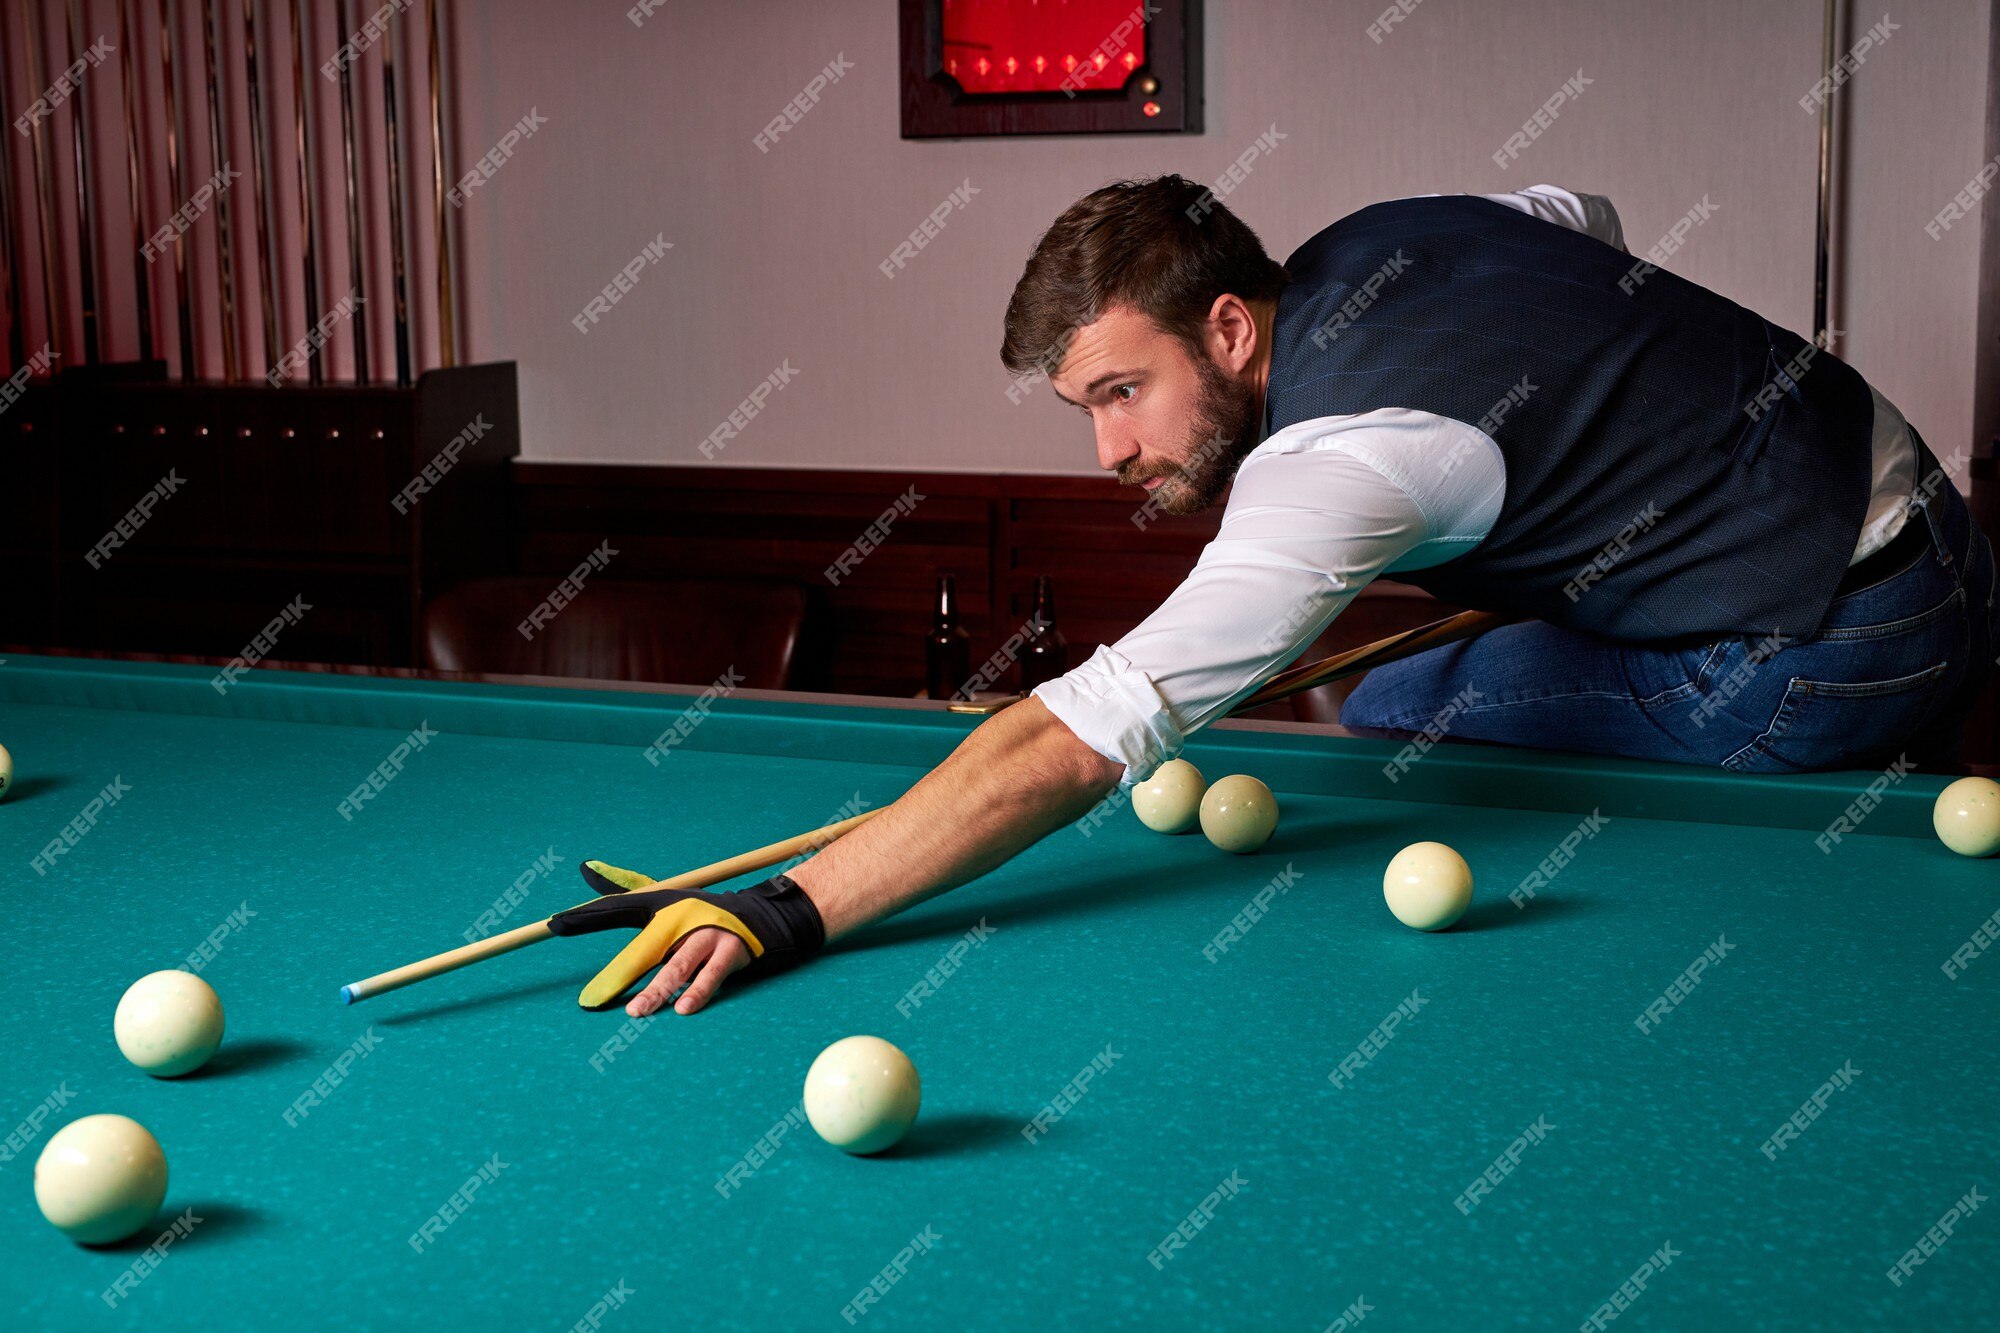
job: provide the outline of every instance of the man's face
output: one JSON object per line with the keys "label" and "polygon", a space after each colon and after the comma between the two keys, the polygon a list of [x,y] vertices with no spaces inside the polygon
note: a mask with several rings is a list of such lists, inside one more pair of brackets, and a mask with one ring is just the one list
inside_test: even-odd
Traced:
{"label": "man's face", "polygon": [[1258,389],[1244,369],[1227,367],[1208,354],[1194,355],[1181,340],[1160,330],[1148,317],[1119,305],[1075,333],[1061,367],[1050,380],[1057,393],[1091,417],[1100,465],[1124,484],[1147,488],[1164,512],[1177,515],[1195,513],[1216,501],[1259,436],[1262,415]]}

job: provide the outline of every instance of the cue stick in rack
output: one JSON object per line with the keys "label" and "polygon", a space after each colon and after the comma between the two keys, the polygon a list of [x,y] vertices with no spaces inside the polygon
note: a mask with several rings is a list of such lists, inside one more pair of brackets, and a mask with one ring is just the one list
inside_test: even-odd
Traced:
{"label": "cue stick in rack", "polygon": [[136,67],[138,52],[131,10],[133,0],[118,0],[118,15],[124,51],[121,61],[128,176],[128,197],[132,239],[132,257],[140,346],[140,360],[150,363],[154,358],[151,295],[147,264],[143,252],[143,215],[136,121],[137,73]]}
{"label": "cue stick in rack", "polygon": [[[1281,674],[1229,710],[1236,713],[1439,646],[1471,638],[1516,619],[1500,613],[1469,611]],[[544,920],[343,986],[342,999],[349,1004],[554,937]],[[701,888],[819,849],[890,807],[882,807],[653,884],[653,888]],[[645,973],[665,960],[676,925],[656,918],[634,936],[579,994],[579,1005],[596,1009],[615,1000]]]}
{"label": "cue stick in rack", "polygon": [[[350,320],[356,382],[365,383],[371,379],[366,298],[366,276],[364,270],[357,176],[352,60],[341,59],[339,73],[343,162],[350,288],[358,310]],[[339,34],[351,32],[348,20],[348,0],[336,0],[336,21]]]}
{"label": "cue stick in rack", "polygon": [[[169,0],[158,0],[167,159],[171,197],[177,209],[184,198],[179,145],[178,100],[175,81],[173,54],[178,25],[169,9]],[[181,380],[192,383],[196,374],[192,316],[192,306],[183,230],[176,228],[172,243],[173,251]]]}
{"label": "cue stick in rack", "polygon": [[[231,195],[225,188],[216,195],[218,251],[222,301],[222,337],[226,380],[236,381],[241,378],[236,342],[233,257],[231,235]],[[203,25],[205,68],[207,76],[212,171],[221,172],[226,164],[216,51],[216,14],[213,0],[203,0]]]}
{"label": "cue stick in rack", "polygon": [[[78,262],[80,282],[85,364],[93,367],[98,363],[100,349],[94,257],[88,117],[87,113],[88,87],[80,87],[69,99],[73,109],[71,123],[79,247]],[[70,0],[67,23],[69,68],[75,68],[83,42],[81,9],[78,0]]]}
{"label": "cue stick in rack", "polygon": [[456,364],[456,342],[451,261],[445,201],[445,147],[442,129],[440,96],[441,64],[438,0],[428,0],[427,25],[429,68],[429,97],[433,200],[439,332],[440,365],[450,368]]}
{"label": "cue stick in rack", "polygon": [[[7,289],[9,372],[17,372],[27,365],[25,324],[27,301],[21,249],[15,236],[13,214],[12,146],[9,138],[0,135],[0,264]],[[9,89],[5,10],[0,6],[0,107],[14,106]]]}
{"label": "cue stick in rack", "polygon": [[[317,331],[319,319],[315,223],[313,205],[313,158],[303,61],[305,13],[300,0],[292,0],[291,7],[295,150],[297,156],[306,326],[309,331]],[[323,383],[322,352],[317,338],[309,338],[306,343],[310,385],[317,387]]]}
{"label": "cue stick in rack", "polygon": [[[46,116],[35,120],[31,137],[37,187],[37,232],[43,272],[42,290],[45,342],[52,350],[65,341],[67,328],[58,329],[56,318],[59,289],[66,298],[66,284],[61,282],[54,247],[56,230],[52,213],[54,185],[51,151],[45,143]],[[28,71],[31,86],[43,88],[42,63],[46,34],[38,0],[21,0],[28,23]]]}
{"label": "cue stick in rack", "polygon": [[267,162],[265,127],[259,79],[255,12],[256,0],[243,0],[246,84],[252,140],[252,162],[250,175],[257,247],[257,276],[263,340],[263,362],[275,370],[283,354],[278,343],[275,275],[278,265],[273,249],[274,224],[271,217],[274,192]]}
{"label": "cue stick in rack", "polygon": [[399,388],[411,385],[409,339],[409,324],[403,227],[403,200],[401,180],[395,65],[395,17],[392,13],[383,25],[383,77],[389,218],[390,226],[394,352],[396,363],[396,383]]}
{"label": "cue stick in rack", "polygon": [[[350,1004],[554,937],[545,919],[342,987],[342,1000]],[[874,809],[655,883],[652,888],[677,889],[701,888],[775,865],[831,842],[882,812]]]}

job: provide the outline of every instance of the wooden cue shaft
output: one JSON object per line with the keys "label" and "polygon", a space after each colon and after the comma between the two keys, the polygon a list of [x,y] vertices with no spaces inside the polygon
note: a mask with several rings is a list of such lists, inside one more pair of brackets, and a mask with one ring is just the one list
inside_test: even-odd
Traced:
{"label": "wooden cue shaft", "polygon": [[[100,346],[94,254],[94,223],[87,87],[78,88],[69,99],[72,109],[71,134],[74,183],[77,209],[78,259],[85,365],[94,366],[99,362]],[[70,0],[67,28],[70,68],[78,62],[84,41],[82,12],[78,0]]]}
{"label": "wooden cue shaft", "polygon": [[243,0],[246,85],[252,141],[250,179],[257,248],[257,279],[263,341],[263,360],[266,367],[278,368],[286,352],[278,343],[277,282],[278,260],[274,250],[275,227],[272,215],[275,190],[267,156],[265,124],[258,61],[258,44],[256,32],[256,0]]}
{"label": "wooden cue shaft", "polygon": [[[60,274],[56,251],[56,228],[52,213],[55,187],[50,149],[44,139],[47,116],[34,119],[31,140],[36,183],[37,233],[42,270],[41,292],[46,343],[52,350],[67,341],[66,312],[63,327],[57,327],[57,308],[66,302],[67,287]],[[42,65],[46,36],[40,5],[34,0],[21,0],[30,36],[27,43],[29,81],[37,89],[44,87]]]}
{"label": "wooden cue shaft", "polygon": [[[222,309],[221,327],[226,379],[233,382],[241,378],[235,327],[234,271],[230,192],[225,188],[216,195],[216,228]],[[212,172],[223,172],[227,161],[224,148],[224,128],[216,50],[216,17],[213,0],[202,0],[205,72],[207,79]]]}
{"label": "wooden cue shaft", "polygon": [[427,20],[430,128],[433,208],[434,216],[440,364],[448,368],[457,365],[453,283],[445,191],[445,145],[441,119],[441,43],[437,0],[428,0]]}
{"label": "wooden cue shaft", "polygon": [[[545,919],[349,984],[341,989],[342,1000],[349,1005],[552,937]],[[654,888],[679,889],[700,888],[777,864],[831,842],[880,813],[884,806],[655,883]]]}
{"label": "wooden cue shaft", "polygon": [[136,107],[138,80],[137,62],[138,50],[131,9],[134,0],[118,0],[118,15],[125,54],[121,61],[128,179],[128,196],[136,309],[139,331],[141,360],[150,363],[155,357],[149,266],[143,252],[144,228],[141,173],[139,164]]}
{"label": "wooden cue shaft", "polygon": [[[177,17],[170,13],[169,0],[158,0],[167,158],[171,197],[175,209],[181,207],[184,198],[181,160],[179,152],[178,99],[176,91],[173,54],[179,26]],[[176,319],[182,382],[192,382],[196,376],[191,297],[183,231],[177,229],[172,243],[177,314]]]}
{"label": "wooden cue shaft", "polygon": [[392,13],[383,24],[383,83],[392,287],[393,335],[397,386],[406,388],[412,383],[409,341],[409,313],[403,228],[404,224],[399,141],[397,84],[395,70],[395,17]]}
{"label": "wooden cue shaft", "polygon": [[[300,0],[291,0],[293,101],[294,111],[295,152],[297,159],[306,327],[310,331],[317,332],[320,315],[318,292],[316,230],[314,212],[314,155],[303,61],[305,13]],[[316,387],[323,383],[322,350],[317,339],[307,339],[309,383]]]}
{"label": "wooden cue shaft", "polygon": [[1250,710],[1331,681],[1359,673],[1387,663],[1411,657],[1435,647],[1475,637],[1518,618],[1495,612],[1469,611],[1282,673],[1231,709],[1232,714]]}
{"label": "wooden cue shaft", "polygon": [[[26,341],[27,296],[24,268],[24,246],[16,242],[13,214],[14,195],[11,141],[0,135],[0,263],[7,288],[9,372],[17,372],[28,364]],[[14,105],[9,88],[5,8],[0,5],[0,106],[9,107]]]}
{"label": "wooden cue shaft", "polygon": [[[349,321],[352,339],[354,381],[360,383],[369,382],[372,376],[368,338],[367,289],[358,190],[356,156],[357,148],[353,88],[353,60],[343,58],[339,62],[342,150],[350,292],[358,311]],[[336,0],[337,34],[348,34],[348,0]]]}

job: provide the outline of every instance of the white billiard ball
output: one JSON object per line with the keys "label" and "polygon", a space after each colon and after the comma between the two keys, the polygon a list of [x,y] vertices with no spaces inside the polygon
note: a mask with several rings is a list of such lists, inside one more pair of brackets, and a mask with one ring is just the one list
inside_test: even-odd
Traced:
{"label": "white billiard ball", "polygon": [[871,1036],[849,1036],[829,1045],[814,1061],[805,1078],[803,1104],[812,1127],[828,1143],[858,1156],[884,1151],[900,1140],[918,1116],[921,1092],[917,1070],[904,1052],[885,1040]]}
{"label": "white billiard ball", "polygon": [[123,995],[114,1015],[114,1033],[120,1050],[130,1062],[156,1077],[174,1077],[196,1070],[216,1052],[224,1034],[224,1011],[218,996],[209,984],[191,973],[167,969],[139,978]]}
{"label": "white billiard ball", "polygon": [[11,755],[4,746],[0,746],[0,800],[4,800],[13,786],[14,776],[14,767]]}
{"label": "white billiard ball", "polygon": [[105,1244],[126,1238],[147,1225],[164,1200],[168,1177],[167,1163],[159,1143],[142,1125],[122,1115],[94,1114],[73,1121],[52,1135],[36,1161],[33,1186],[38,1206],[48,1221],[80,1244]]}
{"label": "white billiard ball", "polygon": [[1134,786],[1131,795],[1132,806],[1141,823],[1157,833],[1178,834],[1192,829],[1198,820],[1207,785],[1200,771],[1187,760],[1175,759],[1161,764],[1146,780]]}
{"label": "white billiard ball", "polygon": [[1406,846],[1390,861],[1384,876],[1384,896],[1390,910],[1402,923],[1424,932],[1447,929],[1462,917],[1472,899],[1473,877],[1467,862],[1453,849],[1441,843],[1425,841]]}
{"label": "white billiard ball", "polygon": [[1951,850],[1968,857],[1987,857],[2000,850],[2000,784],[1983,777],[1966,777],[1951,783],[1941,791],[1934,806],[1933,821],[1938,837]]}
{"label": "white billiard ball", "polygon": [[1236,854],[1247,854],[1263,846],[1275,831],[1279,813],[1275,796],[1267,785],[1253,776],[1238,774],[1224,777],[1208,788],[1200,803],[1199,818],[1203,832],[1215,847]]}

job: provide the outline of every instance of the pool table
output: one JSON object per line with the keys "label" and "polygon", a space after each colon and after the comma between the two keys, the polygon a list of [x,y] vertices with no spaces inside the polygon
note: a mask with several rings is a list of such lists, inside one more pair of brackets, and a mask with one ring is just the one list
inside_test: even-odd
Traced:
{"label": "pool table", "polygon": [[[2000,958],[1990,960],[2000,865],[1955,857],[1929,830],[1938,776],[1854,773],[1780,779],[1444,743],[1426,752],[1297,724],[1221,724],[1187,751],[1210,778],[1247,771],[1273,786],[1284,810],[1276,838],[1249,857],[1150,832],[1116,801],[985,878],[842,942],[808,968],[728,991],[703,1014],[637,1022],[575,1001],[623,936],[554,940],[348,1007],[341,985],[584,900],[576,863],[596,857],[663,876],[893,800],[979,722],[928,703],[256,670],[230,681],[201,666],[12,654],[0,667],[0,735],[19,771],[0,813],[9,967],[0,1096],[0,1305],[24,1328],[1238,1328],[1989,1327],[2000,1286],[2000,1217],[1982,1205],[2000,1180]],[[108,1110],[136,1117],[165,1145],[172,1177],[159,1220],[125,1245],[79,1248],[37,1215],[30,1179],[39,1145],[67,1119]],[[897,1150],[860,1160],[820,1143],[798,1114],[804,1071],[824,1045],[860,1032],[909,1052],[923,1075],[922,1117]],[[147,971],[186,965],[214,984],[229,1010],[222,1053],[193,1077],[155,1081],[121,1060],[110,1024],[122,988]],[[1430,838],[1456,846],[1477,874],[1475,904],[1456,929],[1423,935],[1387,913],[1380,874],[1399,847]]]}

